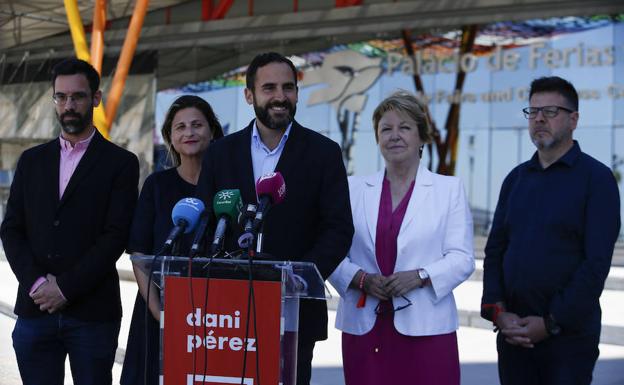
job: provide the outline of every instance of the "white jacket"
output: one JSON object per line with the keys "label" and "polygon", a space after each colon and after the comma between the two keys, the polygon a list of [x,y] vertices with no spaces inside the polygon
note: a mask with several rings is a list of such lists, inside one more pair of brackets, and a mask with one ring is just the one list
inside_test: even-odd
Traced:
{"label": "white jacket", "polygon": [[[438,175],[421,166],[418,171],[414,188],[398,236],[395,272],[424,268],[430,274],[431,286],[413,289],[405,295],[414,304],[394,314],[394,326],[401,334],[415,336],[447,334],[458,329],[457,310],[452,290],[469,277],[474,270],[473,239],[473,226],[471,214],[460,178]],[[349,177],[350,196],[355,232],[349,254],[328,279],[341,296],[336,319],[336,328],[351,334],[362,335],[371,330],[376,320],[374,310],[379,300],[369,295],[364,308],[356,308],[361,292],[348,286],[359,268],[368,273],[380,273],[375,254],[375,245],[378,214],[384,174],[383,170],[376,174],[363,177]],[[393,299],[395,308],[406,303],[399,297]]]}

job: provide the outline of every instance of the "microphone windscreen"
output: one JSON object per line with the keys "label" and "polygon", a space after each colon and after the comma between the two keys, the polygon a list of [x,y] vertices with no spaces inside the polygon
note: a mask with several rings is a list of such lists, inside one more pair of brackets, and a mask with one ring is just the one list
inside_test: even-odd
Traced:
{"label": "microphone windscreen", "polygon": [[172,211],[172,218],[174,225],[178,225],[183,219],[187,224],[184,230],[184,233],[188,233],[193,232],[199,221],[201,213],[204,211],[205,207],[201,200],[194,198],[184,198],[177,202]]}
{"label": "microphone windscreen", "polygon": [[213,210],[216,217],[219,218],[224,215],[228,217],[231,220],[236,221],[242,209],[243,205],[240,190],[235,189],[220,190],[213,198]]}
{"label": "microphone windscreen", "polygon": [[272,206],[280,203],[284,200],[286,193],[286,187],[284,179],[280,172],[275,172],[273,173],[267,174],[261,177],[256,184],[256,193],[259,198],[263,196],[268,196],[271,200]]}

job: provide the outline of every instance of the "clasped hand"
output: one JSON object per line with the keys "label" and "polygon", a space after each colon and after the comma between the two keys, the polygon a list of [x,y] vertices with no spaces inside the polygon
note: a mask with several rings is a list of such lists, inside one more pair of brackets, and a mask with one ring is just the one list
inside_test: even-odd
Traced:
{"label": "clasped hand", "polygon": [[411,290],[420,286],[420,279],[418,276],[417,271],[413,270],[414,271],[406,271],[398,272],[386,277],[380,274],[367,274],[363,283],[363,290],[368,294],[383,301],[389,300],[393,297],[397,297],[405,294]]}
{"label": "clasped hand", "polygon": [[522,318],[515,313],[507,312],[501,312],[497,318],[496,323],[504,337],[506,342],[510,344],[527,348],[533,348],[535,344],[543,340],[548,337],[543,317],[535,316],[529,316]]}
{"label": "clasped hand", "polygon": [[40,311],[46,311],[51,314],[57,311],[63,307],[67,301],[66,300],[61,293],[54,275],[49,274],[45,277],[48,281],[37,288],[37,289],[31,296],[35,304],[39,305]]}

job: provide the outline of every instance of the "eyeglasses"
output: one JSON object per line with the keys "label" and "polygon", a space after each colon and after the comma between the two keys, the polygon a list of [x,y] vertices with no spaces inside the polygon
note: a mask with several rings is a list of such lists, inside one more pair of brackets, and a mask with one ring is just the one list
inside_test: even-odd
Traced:
{"label": "eyeglasses", "polygon": [[407,303],[396,308],[382,308],[382,302],[380,301],[375,308],[375,314],[381,314],[391,312],[397,312],[406,308],[412,305],[412,303],[408,298],[403,295],[399,296],[404,299]]}
{"label": "eyeglasses", "polygon": [[54,103],[58,105],[65,105],[68,101],[70,99],[77,105],[85,104],[88,100],[89,96],[87,93],[82,92],[78,92],[68,95],[63,93],[57,92],[53,96]]}
{"label": "eyeglasses", "polygon": [[562,110],[571,113],[575,111],[564,107],[558,106],[544,106],[542,107],[527,107],[522,110],[526,119],[532,119],[536,118],[539,112],[542,111],[543,116],[547,118],[553,118],[557,116],[560,110]]}

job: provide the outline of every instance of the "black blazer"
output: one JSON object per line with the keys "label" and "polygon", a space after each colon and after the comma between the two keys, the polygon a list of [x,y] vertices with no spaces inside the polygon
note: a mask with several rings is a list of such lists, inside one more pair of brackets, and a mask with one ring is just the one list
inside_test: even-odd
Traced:
{"label": "black blazer", "polygon": [[[308,261],[315,263],[324,279],[328,277],[347,254],[353,237],[353,227],[346,174],[339,146],[331,140],[320,134],[293,122],[290,133],[276,168],[283,175],[286,185],[286,197],[282,203],[271,208],[264,222],[263,252],[270,254],[279,260]],[[223,189],[238,188],[241,192],[244,203],[257,203],[251,155],[251,137],[254,121],[247,128],[227,136],[210,145],[204,158],[197,193],[199,198],[204,200],[206,207],[211,208],[214,194]],[[314,300],[303,300],[300,308],[299,339],[306,341],[315,341],[327,338],[327,309],[324,301]],[[229,251],[238,249],[236,242],[240,232],[236,230],[229,233],[226,239],[226,247]]]}
{"label": "black blazer", "polygon": [[59,201],[59,180],[60,146],[59,139],[26,150],[19,159],[9,196],[5,218],[0,227],[0,234],[8,261],[19,282],[19,287],[14,311],[17,315],[25,317],[36,317],[44,314],[27,294],[38,277],[51,273],[56,276],[59,287],[68,301],[62,313],[84,320],[117,320],[121,318],[121,308],[119,282],[115,264],[125,248],[129,228],[136,203],[139,170],[138,161],[135,155],[109,142],[96,132],[70,180],[62,198]]}

